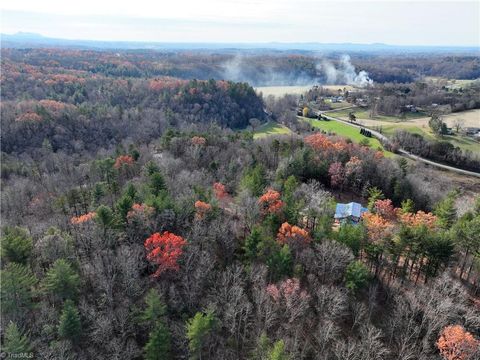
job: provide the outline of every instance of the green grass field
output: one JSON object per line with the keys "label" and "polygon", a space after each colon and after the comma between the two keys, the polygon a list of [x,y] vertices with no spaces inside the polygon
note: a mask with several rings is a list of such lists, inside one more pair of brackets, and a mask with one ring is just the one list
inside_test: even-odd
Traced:
{"label": "green grass field", "polygon": [[[329,106],[333,109],[336,109],[351,106],[351,104],[345,101],[341,101],[343,102],[332,103],[334,102],[327,102]],[[348,117],[348,112],[347,115]]]}
{"label": "green grass field", "polygon": [[317,128],[331,134],[335,134],[349,139],[356,143],[358,143],[365,139],[369,140],[369,146],[373,149],[379,149],[384,152],[386,157],[391,157],[396,155],[392,153],[383,149],[383,147],[379,140],[375,138],[370,138],[360,134],[359,129],[336,121],[328,121],[312,119],[302,118],[299,118],[311,124],[315,128]]}
{"label": "green grass field", "polygon": [[[476,153],[480,153],[480,144],[476,141],[470,138],[460,135],[445,136],[442,138],[436,138],[427,124],[429,122],[420,123],[422,119],[426,119],[426,115],[421,113],[407,113],[405,118],[402,119],[390,116],[377,116],[373,119],[368,119],[368,110],[363,109],[354,112],[361,124],[364,119],[362,126],[373,129],[382,133],[388,137],[392,137],[396,130],[402,130],[421,135],[427,140],[436,140],[447,141],[453,145],[457,146],[463,150],[468,150]],[[342,119],[347,120],[350,109],[328,112],[328,115]],[[461,117],[461,113],[455,113],[455,116]],[[378,125],[372,125],[378,121]]]}
{"label": "green grass field", "polygon": [[469,150],[473,153],[480,154],[480,143],[470,138],[461,136],[454,136],[448,135],[443,138],[438,140],[444,140],[450,142],[452,145],[457,146],[464,150]]}
{"label": "green grass field", "polygon": [[480,153],[480,144],[476,141],[468,137],[460,135],[447,135],[442,138],[435,137],[431,130],[429,129],[422,128],[418,126],[405,124],[394,124],[390,125],[383,125],[379,127],[370,127],[373,129],[379,131],[389,137],[393,136],[394,132],[398,130],[404,130],[413,133],[421,135],[427,140],[431,140],[446,141],[464,150],[468,150],[474,153]]}
{"label": "green grass field", "polygon": [[267,122],[259,127],[255,132],[254,135],[254,139],[256,139],[268,136],[275,135],[287,135],[292,133],[292,131],[287,127],[278,123],[272,122]]}
{"label": "green grass field", "polygon": [[412,133],[418,134],[424,137],[429,140],[433,140],[434,136],[429,131],[418,126],[406,124],[393,124],[391,125],[385,125],[365,127],[370,128],[376,130],[389,137],[393,136],[394,132],[398,130],[403,130]]}
{"label": "green grass field", "polygon": [[360,108],[355,108],[349,109],[335,111],[327,113],[333,117],[336,117],[349,120],[348,119],[350,111],[354,113],[357,119],[367,119],[384,121],[393,122],[399,122],[411,119],[421,118],[422,117],[426,117],[424,113],[415,113],[409,112],[404,114],[406,115],[402,118],[394,116],[381,115],[377,115],[372,118],[370,118],[368,109]]}

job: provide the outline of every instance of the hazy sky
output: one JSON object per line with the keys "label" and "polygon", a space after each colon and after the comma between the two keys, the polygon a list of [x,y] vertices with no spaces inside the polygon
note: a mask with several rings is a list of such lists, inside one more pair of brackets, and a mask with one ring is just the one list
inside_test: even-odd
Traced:
{"label": "hazy sky", "polygon": [[79,39],[177,42],[275,42],[371,43],[375,42],[402,45],[452,45],[465,46],[480,45],[480,1],[349,1],[295,0],[138,0],[131,1],[108,0],[3,0],[0,6],[2,10],[1,33],[34,32],[51,37]]}

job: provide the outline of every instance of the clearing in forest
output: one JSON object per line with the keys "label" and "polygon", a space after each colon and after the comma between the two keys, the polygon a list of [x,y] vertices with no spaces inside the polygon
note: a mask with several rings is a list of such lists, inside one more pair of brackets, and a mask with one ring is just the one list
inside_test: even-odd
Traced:
{"label": "clearing in forest", "polygon": [[254,138],[256,139],[272,135],[287,135],[292,133],[292,131],[287,127],[281,124],[274,122],[270,121],[260,126],[254,133]]}

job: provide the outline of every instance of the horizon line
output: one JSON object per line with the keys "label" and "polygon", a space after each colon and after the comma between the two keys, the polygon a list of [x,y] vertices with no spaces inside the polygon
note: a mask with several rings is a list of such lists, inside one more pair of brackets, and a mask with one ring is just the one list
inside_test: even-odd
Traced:
{"label": "horizon line", "polygon": [[[475,48],[480,50],[480,44],[464,45],[434,45],[420,44],[422,45],[395,44],[380,42],[361,43],[353,42],[333,42],[297,41],[275,41],[275,40],[259,42],[249,41],[237,41],[233,42],[215,41],[210,41],[206,40],[202,41],[179,41],[145,40],[122,40],[104,39],[72,38],[54,37],[46,36],[40,33],[24,31],[19,31],[12,33],[7,33],[1,32],[0,36],[18,37],[15,39],[10,39],[19,42],[37,40],[58,40],[74,42],[86,42],[103,43],[101,42],[112,43],[141,44],[159,44],[210,45],[270,45],[292,45],[296,44],[301,45],[342,45],[365,46],[382,46],[391,47],[414,48]],[[30,38],[21,39],[22,35],[27,35],[32,37]],[[292,48],[291,50],[297,50]]]}

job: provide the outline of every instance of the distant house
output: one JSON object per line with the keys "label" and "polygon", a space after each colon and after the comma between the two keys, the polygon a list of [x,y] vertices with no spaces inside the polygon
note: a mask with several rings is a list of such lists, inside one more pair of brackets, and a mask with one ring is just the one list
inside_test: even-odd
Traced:
{"label": "distant house", "polygon": [[330,97],[325,97],[325,100],[330,102],[333,103],[338,103],[343,101],[344,99],[344,97],[342,96],[328,96]]}
{"label": "distant house", "polygon": [[475,134],[480,133],[480,128],[476,127],[467,127],[465,130],[466,135],[474,136]]}
{"label": "distant house", "polygon": [[363,214],[369,210],[361,205],[360,203],[351,202],[347,204],[338,203],[336,206],[336,209],[334,217],[335,218],[335,222],[340,223],[351,223],[355,224],[359,222]]}
{"label": "distant house", "polygon": [[368,104],[366,100],[362,98],[357,98],[355,101],[357,105],[362,106],[367,106]]}
{"label": "distant house", "polygon": [[416,113],[418,111],[415,105],[409,104],[410,105],[405,105],[406,110],[411,112]]}

